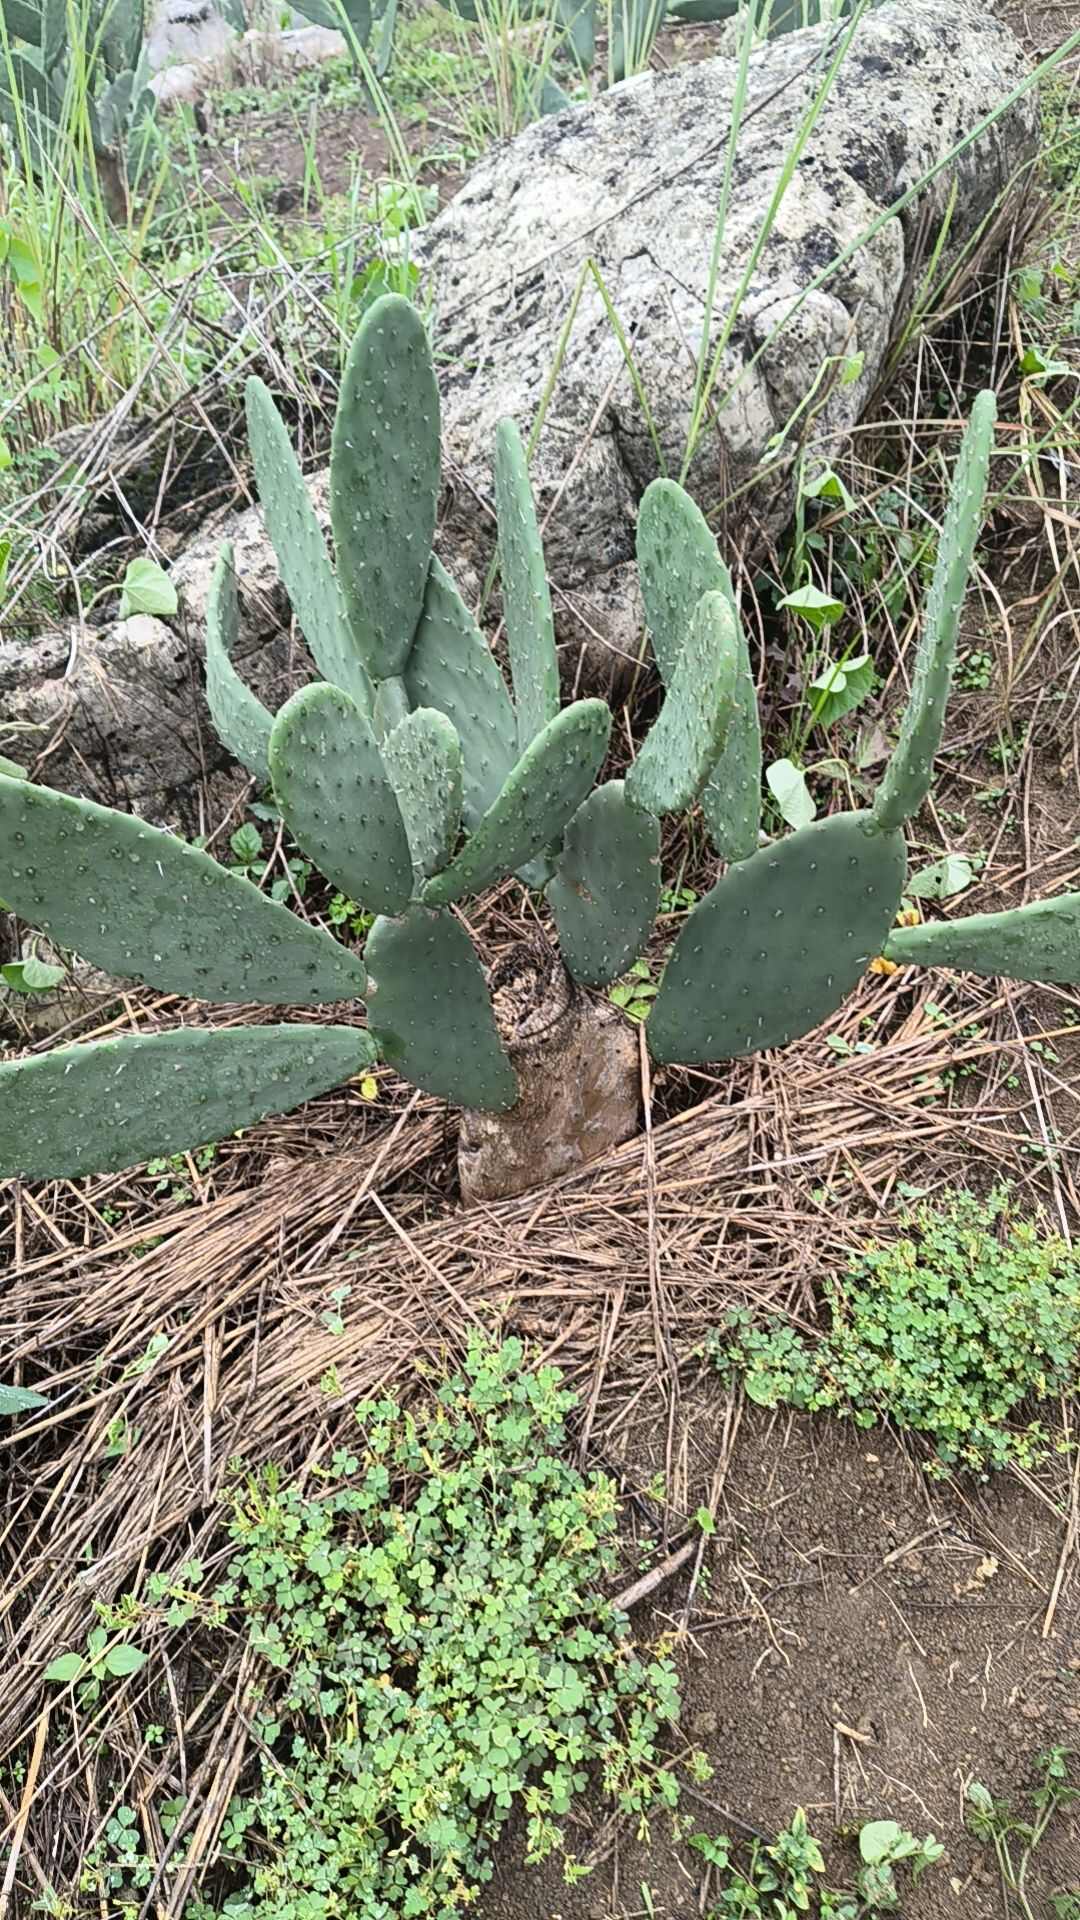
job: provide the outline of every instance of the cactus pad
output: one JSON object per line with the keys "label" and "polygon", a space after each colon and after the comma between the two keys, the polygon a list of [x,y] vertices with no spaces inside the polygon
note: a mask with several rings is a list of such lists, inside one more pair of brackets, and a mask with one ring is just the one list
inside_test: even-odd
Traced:
{"label": "cactus pad", "polygon": [[749,665],[745,637],[736,618],[737,647],[732,711],[725,738],[701,794],[701,808],[718,859],[730,864],[747,859],[758,849],[760,839],[762,764],[761,730],[755,683]]}
{"label": "cactus pad", "polygon": [[649,485],[641,501],[637,522],[636,545],[641,589],[656,662],[665,684],[670,684],[694,613],[705,592],[721,591],[734,611],[735,596],[730,574],[719,553],[715,539],[698,507],[678,483],[658,478]]}
{"label": "cactus pad", "polygon": [[362,963],[328,935],[306,924],[204,853],[133,817],[26,782],[0,777],[0,894],[22,919],[109,972],[212,1002],[252,1001],[273,1005],[319,1005],[363,996],[366,987]]}
{"label": "cactus pad", "polygon": [[346,692],[367,715],[371,713],[374,690],[347,619],[344,604],[322,532],[286,428],[268,388],[253,376],[245,386],[247,429],[263,514],[293,612],[322,678]]}
{"label": "cactus pad", "polygon": [[423,707],[406,716],[384,741],[380,752],[397,797],[407,834],[415,873],[425,878],[447,865],[453,854],[460,828],[462,795],[462,759],[460,743],[449,719],[433,709]]}
{"label": "cactus pad", "polygon": [[443,712],[455,728],[461,744],[463,764],[463,811],[466,824],[471,830],[496,801],[517,759],[517,723],[512,703],[491,650],[461,598],[455,584],[437,558],[432,557],[421,618],[404,678],[413,703]]}
{"label": "cactus pad", "polygon": [[370,1035],[360,1028],[281,1025],[213,1031],[192,1027],[65,1048],[0,1066],[0,1178],[54,1178],[123,1170],[156,1155],[164,1155],[216,1141],[271,1114],[286,1111],[353,1076],[377,1057]]}
{"label": "cactus pad", "polygon": [[227,750],[264,786],[269,782],[268,755],[273,716],[247,687],[231,662],[239,630],[239,611],[233,549],[231,543],[224,544],[214,571],[207,611],[206,656],[206,695],[214,727]]}
{"label": "cactus pad", "polygon": [[381,1054],[407,1079],[431,1094],[466,1107],[505,1112],[516,1103],[519,1094],[515,1076],[500,1043],[482,967],[465,930],[451,915],[413,906],[403,918],[377,920],[368,938],[366,953],[370,970],[370,1020]]}
{"label": "cactus pad", "polygon": [[626,780],[626,798],[633,804],[657,815],[686,808],[693,802],[723,746],[733,712],[737,649],[735,615],[724,593],[716,590],[704,594],[693,614],[678,661],[668,681],[664,703]]}
{"label": "cactus pad", "polygon": [[560,712],[531,744],[512,771],[500,795],[449,867],[428,881],[422,897],[429,906],[447,905],[481,889],[524,865],[559,839],[565,826],[590,789],[606,752],[611,724],[610,710],[601,700],[579,701]]}
{"label": "cactus pad", "polygon": [[646,945],[658,909],[660,877],[660,832],[658,819],[627,802],[622,781],[612,781],[594,790],[582,804],[567,827],[555,874],[546,892],[556,922],[561,953],[572,976],[579,984],[601,988],[621,976]]}
{"label": "cactus pad", "polygon": [[373,680],[403,674],[421,611],[434,532],[440,473],[440,420],[438,391],[423,319],[407,299],[386,294],[375,301],[361,322],[346,362],[332,436],[330,502],[338,571],[350,624]]}
{"label": "cactus pad", "polygon": [[996,400],[988,389],[977,396],[956,464],[918,646],[909,701],[902,722],[899,741],[886,769],[873,804],[874,819],[883,829],[895,829],[919,810],[930,788],[952,676],[959,619],[980,529],[996,418]]}
{"label": "cactus pad", "polygon": [[271,737],[270,762],[274,790],[286,821],[297,842],[335,886],[373,911],[402,912],[412,894],[412,860],[401,812],[368,720],[343,691],[323,683],[300,690],[278,714]]}
{"label": "cactus pad", "polygon": [[885,956],[900,965],[920,964],[1018,980],[1080,985],[1080,893],[1072,892],[1012,910],[894,929],[885,947]]}
{"label": "cactus pad", "polygon": [[873,956],[880,952],[899,903],[906,869],[903,835],[877,831],[868,812],[840,814],[806,827],[731,869],[691,912],[675,944],[646,1028],[651,1053],[659,1062],[708,1063],[783,1044],[811,1030],[839,1006]]}
{"label": "cactus pad", "polygon": [[497,428],[494,473],[504,617],[517,717],[519,749],[523,751],[559,711],[559,679],[552,610],[541,539],[530,485],[526,452],[514,420],[504,419]]}
{"label": "cactus pad", "polygon": [[395,676],[380,681],[377,686],[374,705],[373,724],[376,739],[381,743],[410,712],[411,704],[403,678]]}

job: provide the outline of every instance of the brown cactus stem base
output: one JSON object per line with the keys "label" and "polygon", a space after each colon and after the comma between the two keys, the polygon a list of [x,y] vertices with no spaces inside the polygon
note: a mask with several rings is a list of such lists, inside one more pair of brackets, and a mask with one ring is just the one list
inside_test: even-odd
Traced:
{"label": "brown cactus stem base", "polygon": [[504,1198],[552,1183],[633,1136],[639,1128],[641,1097],[638,1043],[634,1029],[609,1002],[593,998],[575,986],[557,955],[541,940],[519,943],[496,963],[489,980],[498,1031],[517,1075],[522,1097],[508,1114],[465,1111],[460,1124],[458,1163],[462,1197],[467,1205]]}

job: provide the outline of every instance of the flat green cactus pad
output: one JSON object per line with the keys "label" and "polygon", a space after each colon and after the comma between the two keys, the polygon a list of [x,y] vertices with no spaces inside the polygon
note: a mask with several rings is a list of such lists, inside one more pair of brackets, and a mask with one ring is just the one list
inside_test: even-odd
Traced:
{"label": "flat green cactus pad", "polygon": [[361,322],[346,362],[332,437],[330,499],[338,571],[350,622],[371,676],[375,681],[404,673],[421,610],[434,534],[440,473],[440,411],[433,363],[422,317],[406,298],[387,294],[375,301]]}
{"label": "flat green cactus pad", "polygon": [[353,1076],[377,1057],[373,1041],[365,1030],[346,1027],[282,1025],[214,1031],[192,1027],[69,1047],[0,1066],[0,1178],[52,1179],[123,1170],[147,1159],[218,1141],[270,1114],[286,1111]]}
{"label": "flat green cactus pad", "polygon": [[409,1081],[434,1095],[464,1107],[495,1111],[509,1110],[519,1098],[515,1075],[499,1041],[483,969],[463,926],[450,915],[414,906],[403,918],[377,920],[367,941],[370,988],[369,1018],[381,1053]]}
{"label": "flat green cactus pad", "polygon": [[626,780],[626,797],[631,803],[657,815],[684,809],[693,802],[723,746],[733,713],[737,652],[736,618],[723,592],[706,592],[694,610],[682,650],[667,686],[665,701]]}
{"label": "flat green cactus pad", "polygon": [[267,387],[254,376],[246,385],[246,415],[249,441],[262,511],[293,612],[323,679],[347,692],[366,715],[372,712],[373,690],[365,663],[352,632],[324,537],[285,425]]}
{"label": "flat green cactus pad", "polygon": [[658,911],[660,879],[660,831],[658,819],[627,802],[622,781],[613,781],[595,789],[576,812],[566,830],[556,872],[546,891],[556,923],[561,954],[573,978],[584,986],[602,987],[619,978],[645,947]]}
{"label": "flat green cactus pad", "polygon": [[966,971],[986,977],[998,976],[1025,981],[1080,985],[1080,893],[1074,892],[1012,910],[894,929],[885,948],[886,957],[901,965],[917,964]]}
{"label": "flat green cactus pad", "polygon": [[518,757],[516,715],[492,651],[442,564],[433,556],[430,566],[422,613],[404,678],[413,705],[435,708],[451,721],[461,742],[463,773],[463,812],[466,825],[471,831],[498,798]]}
{"label": "flat green cactus pad", "polygon": [[274,724],[270,749],[270,763],[275,793],[293,837],[333,884],[371,911],[402,912],[412,895],[412,860],[402,815],[369,721],[343,691],[321,683],[302,689],[283,707]]}
{"label": "flat green cactus pad", "polygon": [[721,591],[734,611],[736,601],[731,577],[705,519],[689,495],[675,482],[660,478],[649,485],[639,507],[636,540],[639,577],[654,654],[664,683],[670,685],[695,611],[705,593]]}
{"label": "flat green cactus pad", "polygon": [[401,809],[416,875],[427,877],[440,870],[451,859],[460,829],[462,801],[462,758],[460,744],[451,722],[442,714],[430,708],[420,708],[405,717],[382,743],[381,753]]}
{"label": "flat green cactus pad", "polygon": [[730,864],[749,858],[759,847],[761,816],[762,756],[760,722],[756,690],[747,655],[745,636],[737,622],[737,658],[731,715],[724,740],[701,794],[701,808],[718,859]]}
{"label": "flat green cactus pad", "polygon": [[379,682],[376,692],[373,717],[373,730],[380,745],[411,711],[411,704],[404,680],[400,677],[390,677]]}
{"label": "flat green cactus pad", "polygon": [[517,716],[519,749],[523,751],[559,711],[559,678],[552,609],[541,538],[529,479],[526,452],[514,420],[501,420],[497,430],[494,474],[504,618]]}
{"label": "flat green cactus pad", "polygon": [[264,787],[269,781],[269,746],[273,716],[241,679],[231,660],[239,631],[239,610],[233,548],[228,542],[222,548],[213,576],[207,611],[206,656],[206,695],[215,729],[226,748]]}
{"label": "flat green cactus pad", "polygon": [[934,759],[939,749],[953,670],[958,626],[982,518],[996,416],[995,394],[988,390],[977,396],[957,459],[918,646],[909,701],[903,717],[898,744],[886,768],[873,805],[874,818],[883,829],[897,828],[918,811],[931,787]]}
{"label": "flat green cactus pad", "polygon": [[133,817],[49,789],[0,777],[0,895],[23,920],[111,973],[207,1001],[311,1006],[364,996],[365,974],[361,962],[330,936],[310,926],[201,851]]}
{"label": "flat green cactus pad", "polygon": [[650,1050],[659,1063],[708,1063],[784,1044],[813,1029],[840,1005],[867,965],[881,951],[901,897],[906,868],[903,836],[876,830],[868,812],[840,814],[803,829],[731,869],[691,912],[672,952],[646,1028]]}
{"label": "flat green cactus pad", "polygon": [[528,864],[537,854],[558,841],[566,825],[590,789],[606,752],[611,724],[611,714],[604,701],[590,700],[573,704],[558,714],[532,743],[512,771],[500,795],[451,864],[427,883],[422,896],[429,906],[447,905],[481,889]]}

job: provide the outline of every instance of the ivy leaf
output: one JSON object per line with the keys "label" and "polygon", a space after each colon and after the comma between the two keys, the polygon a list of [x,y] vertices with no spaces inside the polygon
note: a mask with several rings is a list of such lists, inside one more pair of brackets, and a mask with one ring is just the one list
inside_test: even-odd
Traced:
{"label": "ivy leaf", "polygon": [[59,985],[66,977],[67,971],[66,967],[44,963],[33,954],[20,961],[10,962],[0,966],[0,975],[11,990],[27,994],[47,991]]}
{"label": "ivy leaf", "polygon": [[817,810],[803,774],[790,759],[785,758],[773,763],[766,771],[766,781],[782,817],[787,824],[796,829],[809,825],[815,819]]}
{"label": "ivy leaf", "polygon": [[87,1663],[79,1654],[72,1652],[59,1656],[45,1669],[44,1680],[60,1684],[67,1684],[79,1679],[86,1670]]}
{"label": "ivy leaf", "polygon": [[963,855],[953,854],[921,869],[907,880],[905,893],[916,898],[943,900],[954,896],[970,885],[975,876],[975,869],[971,861]]}
{"label": "ivy leaf", "polygon": [[136,614],[148,614],[167,619],[175,615],[178,608],[178,600],[175,588],[163,568],[147,556],[141,556],[131,561],[125,573],[119,609],[121,620]]}
{"label": "ivy leaf", "polygon": [[870,655],[864,653],[837,664],[827,661],[822,671],[808,682],[808,691],[820,697],[812,702],[818,724],[829,727],[861,704],[874,688],[875,672]]}
{"label": "ivy leaf", "polygon": [[118,1645],[109,1649],[105,1656],[104,1663],[105,1670],[115,1677],[126,1677],[139,1671],[146,1663],[147,1655],[135,1647],[128,1645]]}
{"label": "ivy leaf", "polygon": [[813,480],[803,483],[802,492],[805,498],[839,502],[846,513],[854,509],[855,501],[842,480],[833,469],[826,467]]}
{"label": "ivy leaf", "polygon": [[807,584],[781,599],[777,604],[799,615],[816,632],[834,624],[842,617],[845,611],[844,603],[813,585]]}

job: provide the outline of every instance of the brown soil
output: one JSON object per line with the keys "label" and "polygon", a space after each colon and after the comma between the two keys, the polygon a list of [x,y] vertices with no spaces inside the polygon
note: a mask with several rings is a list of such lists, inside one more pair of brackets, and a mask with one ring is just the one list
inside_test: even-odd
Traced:
{"label": "brown soil", "polygon": [[[963,1791],[973,1777],[1021,1810],[1041,1749],[1080,1741],[1080,1591],[1061,1598],[1043,1636],[1064,1538],[1062,1514],[1012,1476],[957,1488],[932,1481],[885,1429],[861,1432],[832,1419],[750,1413],[742,1423],[679,1660],[685,1690],[681,1735],[707,1754],[715,1772],[703,1788],[684,1790],[682,1806],[694,1830],[739,1836],[741,1821],[772,1837],[800,1804],[826,1849],[831,1884],[848,1886],[858,1863],[850,1834],[867,1819],[888,1818],[944,1841],[948,1855],[904,1895],[904,1920],[1006,1920],[994,1859],[963,1827]],[[667,1821],[655,1818],[648,1849],[627,1834],[579,1825],[567,1838],[579,1856],[601,1855],[589,1879],[568,1889],[557,1867],[515,1871],[520,1838],[500,1849],[498,1873],[479,1908],[485,1920],[629,1920],[648,1911],[644,1883],[657,1918],[703,1912],[701,1857],[672,1841]],[[1034,1859],[1028,1889],[1037,1920],[1051,1920],[1054,1892],[1080,1889],[1080,1815],[1061,1813]],[[708,1479],[722,1448],[723,1399],[704,1382],[683,1409],[676,1440],[690,1449],[690,1506],[708,1497]],[[655,1636],[681,1624],[688,1583],[683,1575],[660,1592],[650,1620],[635,1623]],[[638,1483],[663,1466],[665,1421],[660,1417],[654,1458],[635,1463]]]}

